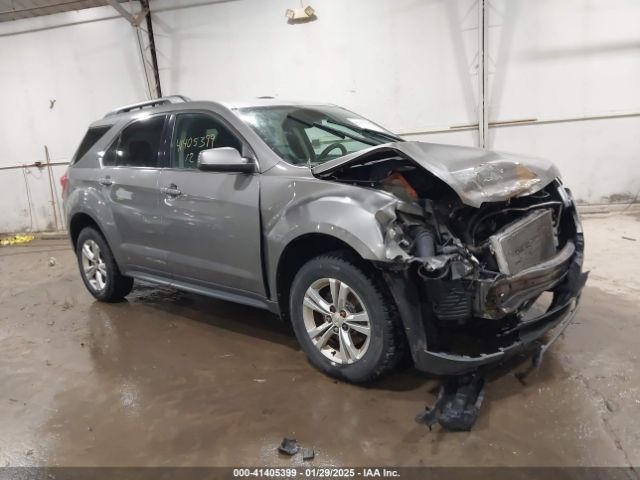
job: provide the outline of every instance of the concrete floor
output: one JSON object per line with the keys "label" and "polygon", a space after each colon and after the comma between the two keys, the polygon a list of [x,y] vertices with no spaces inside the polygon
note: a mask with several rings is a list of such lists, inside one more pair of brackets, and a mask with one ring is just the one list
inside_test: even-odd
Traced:
{"label": "concrete floor", "polygon": [[640,215],[585,215],[588,267],[592,272],[577,320],[551,349],[542,366],[523,386],[512,374],[526,365],[523,358],[508,364],[489,383],[485,403],[477,425],[471,433],[442,433],[437,426],[432,432],[412,420],[432,400],[436,382],[413,370],[406,370],[375,386],[364,388],[335,382],[309,367],[292,334],[275,317],[263,311],[173,291],[139,286],[125,303],[110,305],[94,302],[81,283],[73,255],[66,240],[40,240],[26,246],[0,248],[0,465],[102,465],[106,466],[171,465],[225,466],[246,465],[293,465],[301,460],[280,457],[274,449],[284,435],[295,436],[302,445],[316,448],[315,465],[377,465],[640,466],[640,371],[639,367]]}

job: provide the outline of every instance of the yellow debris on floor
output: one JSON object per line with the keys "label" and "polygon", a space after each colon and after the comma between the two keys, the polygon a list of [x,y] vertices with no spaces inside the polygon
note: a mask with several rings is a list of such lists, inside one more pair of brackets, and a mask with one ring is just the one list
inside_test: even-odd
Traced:
{"label": "yellow debris on floor", "polygon": [[34,235],[23,234],[15,235],[0,239],[0,246],[6,246],[24,244],[30,242],[35,238]]}

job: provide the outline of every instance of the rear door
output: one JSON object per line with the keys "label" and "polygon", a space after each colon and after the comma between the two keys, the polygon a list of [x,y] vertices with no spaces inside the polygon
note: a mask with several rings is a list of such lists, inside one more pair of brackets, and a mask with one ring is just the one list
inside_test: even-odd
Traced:
{"label": "rear door", "polygon": [[163,224],[160,208],[159,178],[162,165],[163,135],[168,116],[164,114],[156,114],[136,120],[126,126],[105,153],[102,159],[103,166],[100,184],[111,211],[119,246],[121,267],[130,272],[169,275],[166,252],[163,248],[162,239]]}
{"label": "rear door", "polygon": [[197,167],[198,153],[205,149],[221,147],[233,147],[246,155],[248,147],[237,133],[221,118],[209,112],[179,113],[173,117],[172,139],[170,146],[170,167],[163,170],[160,177],[162,211],[166,225],[164,239],[170,252],[168,260],[175,280],[211,289],[263,296],[265,292],[262,274],[259,205],[259,174],[199,171]]}

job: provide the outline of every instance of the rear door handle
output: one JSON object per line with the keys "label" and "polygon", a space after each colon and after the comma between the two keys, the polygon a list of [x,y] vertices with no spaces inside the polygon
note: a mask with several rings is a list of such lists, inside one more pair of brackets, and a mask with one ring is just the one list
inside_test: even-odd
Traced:
{"label": "rear door handle", "polygon": [[105,178],[101,178],[97,181],[102,185],[106,186],[110,186],[114,183],[113,180],[109,177],[103,177]]}
{"label": "rear door handle", "polygon": [[179,190],[175,184],[172,184],[168,187],[163,187],[160,189],[162,193],[170,197],[175,197],[180,196],[182,192]]}

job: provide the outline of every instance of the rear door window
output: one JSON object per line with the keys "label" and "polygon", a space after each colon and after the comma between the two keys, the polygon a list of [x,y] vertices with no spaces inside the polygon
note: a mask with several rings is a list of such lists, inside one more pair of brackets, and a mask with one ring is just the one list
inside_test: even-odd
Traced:
{"label": "rear door window", "polygon": [[145,167],[150,168],[160,167],[159,154],[162,136],[166,119],[166,115],[156,115],[151,117],[135,121],[123,129],[118,137],[104,155],[103,160],[103,165],[108,166]]}
{"label": "rear door window", "polygon": [[111,127],[111,125],[106,126],[94,127],[89,128],[79,146],[71,162],[73,164],[80,160],[104,135]]}

